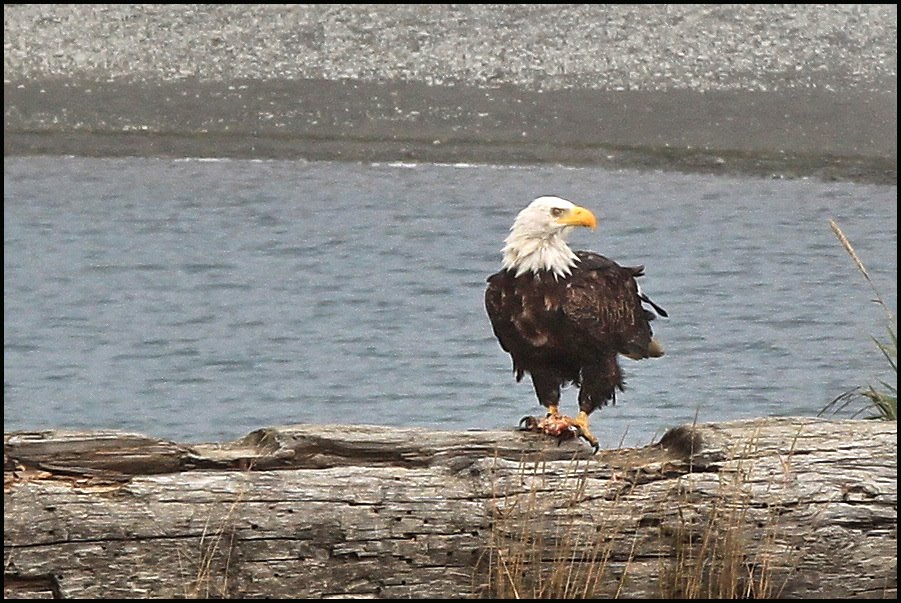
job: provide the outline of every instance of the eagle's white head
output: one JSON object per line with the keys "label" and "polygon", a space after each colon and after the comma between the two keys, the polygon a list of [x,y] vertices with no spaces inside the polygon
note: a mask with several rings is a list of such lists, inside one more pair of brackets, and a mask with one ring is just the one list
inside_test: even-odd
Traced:
{"label": "eagle's white head", "polygon": [[503,250],[503,267],[519,276],[529,271],[536,273],[543,270],[550,271],[558,277],[567,277],[578,260],[576,255],[566,243],[565,238],[574,228],[580,226],[596,228],[597,220],[591,211],[556,196],[543,196],[537,198],[518,214],[505,241],[506,245]]}

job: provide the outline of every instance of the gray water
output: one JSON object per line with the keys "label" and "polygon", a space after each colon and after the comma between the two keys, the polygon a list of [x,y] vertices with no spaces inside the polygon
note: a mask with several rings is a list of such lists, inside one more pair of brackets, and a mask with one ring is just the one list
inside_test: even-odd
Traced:
{"label": "gray water", "polygon": [[[509,359],[494,340],[482,303],[486,276],[498,269],[502,241],[516,212],[538,194],[558,194],[593,209],[601,220],[598,231],[579,230],[571,239],[574,247],[596,250],[624,264],[646,264],[643,289],[671,314],[654,325],[669,354],[659,360],[623,361],[628,384],[617,405],[594,413],[592,427],[605,446],[645,444],[675,424],[759,416],[814,415],[836,396],[853,387],[896,377],[869,337],[885,337],[887,324],[874,296],[828,227],[830,216],[845,230],[892,310],[897,306],[897,188],[800,180],[792,181],[550,167],[512,167],[142,159],[41,158],[5,158],[4,197],[4,430],[59,428],[115,428],[184,441],[231,440],[263,426],[305,422],[428,426],[443,429],[512,428],[523,415],[540,411],[528,381],[515,384]],[[564,394],[564,411],[575,412],[575,391]]]}

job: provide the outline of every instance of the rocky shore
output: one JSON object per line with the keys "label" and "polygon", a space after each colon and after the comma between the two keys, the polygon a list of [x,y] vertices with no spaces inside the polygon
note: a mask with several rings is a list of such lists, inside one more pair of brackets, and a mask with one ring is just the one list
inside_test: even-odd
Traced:
{"label": "rocky shore", "polygon": [[895,184],[897,158],[897,7],[882,5],[8,5],[4,7],[4,154],[155,155],[512,163],[550,163],[831,178]]}

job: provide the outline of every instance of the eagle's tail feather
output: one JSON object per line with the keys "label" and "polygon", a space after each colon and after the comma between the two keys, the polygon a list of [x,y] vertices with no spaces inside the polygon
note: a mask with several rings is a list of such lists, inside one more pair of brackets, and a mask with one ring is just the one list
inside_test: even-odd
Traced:
{"label": "eagle's tail feather", "polygon": [[639,360],[647,358],[657,358],[663,356],[665,353],[663,346],[656,338],[652,338],[646,348],[637,344],[633,343],[627,346],[627,349],[621,353],[625,356],[633,360]]}

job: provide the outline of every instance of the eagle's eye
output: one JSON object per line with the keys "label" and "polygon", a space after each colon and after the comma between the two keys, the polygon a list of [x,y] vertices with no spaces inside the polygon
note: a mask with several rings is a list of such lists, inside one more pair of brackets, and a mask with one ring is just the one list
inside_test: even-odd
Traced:
{"label": "eagle's eye", "polygon": [[551,208],[551,214],[555,217],[559,217],[565,212],[565,208],[553,207],[555,208]]}

